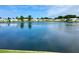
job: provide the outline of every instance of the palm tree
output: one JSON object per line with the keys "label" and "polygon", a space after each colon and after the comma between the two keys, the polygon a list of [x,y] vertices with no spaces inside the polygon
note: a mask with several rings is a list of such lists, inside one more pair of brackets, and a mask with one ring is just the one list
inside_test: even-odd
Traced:
{"label": "palm tree", "polygon": [[24,17],[22,16],[20,16],[20,20],[23,22],[24,21]]}
{"label": "palm tree", "polygon": [[7,18],[8,20],[9,23],[11,18],[10,17]]}
{"label": "palm tree", "polygon": [[28,16],[28,21],[31,21],[33,19],[31,15]]}

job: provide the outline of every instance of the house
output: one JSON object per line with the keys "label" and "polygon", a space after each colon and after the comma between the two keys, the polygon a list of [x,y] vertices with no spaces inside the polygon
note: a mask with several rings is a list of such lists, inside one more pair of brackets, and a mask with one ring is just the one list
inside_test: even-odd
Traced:
{"label": "house", "polygon": [[[73,22],[79,20],[78,18],[71,18],[68,20],[72,20]],[[65,21],[67,20],[69,19],[65,19]]]}

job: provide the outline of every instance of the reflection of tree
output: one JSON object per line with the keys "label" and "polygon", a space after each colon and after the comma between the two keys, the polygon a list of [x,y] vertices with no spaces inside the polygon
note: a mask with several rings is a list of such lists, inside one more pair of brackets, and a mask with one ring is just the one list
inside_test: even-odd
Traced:
{"label": "reflection of tree", "polygon": [[32,22],[28,22],[28,27],[30,30],[32,26]]}
{"label": "reflection of tree", "polygon": [[31,15],[29,15],[28,18],[28,28],[31,29],[32,25],[31,20],[33,19]]}
{"label": "reflection of tree", "polygon": [[10,22],[9,21],[8,26],[10,26]]}
{"label": "reflection of tree", "polygon": [[24,22],[21,22],[20,24],[20,28],[24,28]]}
{"label": "reflection of tree", "polygon": [[[20,26],[21,29],[24,28],[24,22],[22,22],[21,21]],[[28,28],[31,29],[32,25],[32,23],[30,22],[28,22]]]}

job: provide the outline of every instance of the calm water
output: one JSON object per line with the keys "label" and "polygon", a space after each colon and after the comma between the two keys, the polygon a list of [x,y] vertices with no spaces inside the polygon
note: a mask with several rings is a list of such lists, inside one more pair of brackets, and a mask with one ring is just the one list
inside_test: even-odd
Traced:
{"label": "calm water", "polygon": [[25,50],[31,50],[40,51],[38,50],[42,51],[46,51],[59,52],[79,52],[79,23],[72,23],[56,22],[31,22],[33,23],[29,22],[25,22],[27,23],[0,23],[0,49],[10,49]]}

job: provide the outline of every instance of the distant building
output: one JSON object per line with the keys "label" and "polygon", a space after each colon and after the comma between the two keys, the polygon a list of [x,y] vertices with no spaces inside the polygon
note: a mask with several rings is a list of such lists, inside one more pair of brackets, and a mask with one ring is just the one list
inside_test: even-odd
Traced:
{"label": "distant building", "polygon": [[[75,21],[79,20],[79,18],[70,18],[69,20]],[[67,19],[66,18],[66,20],[67,20]]]}

